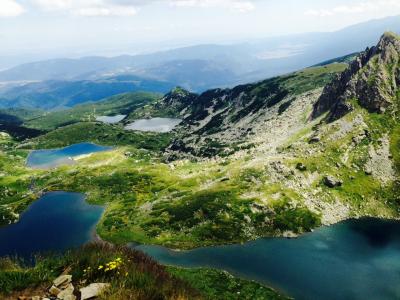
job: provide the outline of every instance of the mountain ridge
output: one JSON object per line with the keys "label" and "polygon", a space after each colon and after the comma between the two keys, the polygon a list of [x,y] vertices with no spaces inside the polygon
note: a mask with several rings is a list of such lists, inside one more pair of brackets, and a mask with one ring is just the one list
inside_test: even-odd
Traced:
{"label": "mountain ridge", "polygon": [[381,38],[378,44],[362,53],[352,62],[347,70],[341,74],[331,83],[326,86],[321,96],[315,106],[312,117],[314,118],[318,117],[323,113],[330,111],[329,119],[334,120],[339,118],[354,109],[348,100],[356,98],[359,104],[372,112],[378,112],[383,113],[392,103],[400,84],[400,73],[398,67],[399,63],[400,43],[400,36],[393,33],[387,32]]}

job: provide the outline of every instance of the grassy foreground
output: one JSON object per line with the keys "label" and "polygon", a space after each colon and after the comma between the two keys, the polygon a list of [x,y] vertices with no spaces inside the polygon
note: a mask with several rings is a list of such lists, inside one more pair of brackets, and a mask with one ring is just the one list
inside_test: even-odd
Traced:
{"label": "grassy foreground", "polygon": [[44,291],[51,286],[51,281],[63,273],[67,273],[73,276],[73,283],[77,290],[91,283],[100,282],[106,282],[111,284],[111,288],[102,294],[100,299],[179,299],[287,299],[272,290],[254,282],[235,278],[224,272],[206,269],[194,270],[175,268],[168,268],[160,265],[141,252],[124,247],[117,247],[102,243],[86,245],[80,249],[70,251],[61,256],[52,256],[38,257],[36,265],[32,267],[25,267],[16,261],[8,258],[0,259],[0,299],[14,299],[21,295],[28,296],[43,295]]}

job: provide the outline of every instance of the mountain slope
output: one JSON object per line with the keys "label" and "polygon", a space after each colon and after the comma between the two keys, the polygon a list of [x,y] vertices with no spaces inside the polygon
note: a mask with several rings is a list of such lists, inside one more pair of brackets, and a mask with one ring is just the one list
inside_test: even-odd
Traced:
{"label": "mountain slope", "polygon": [[[167,116],[183,118],[183,122],[177,127],[178,137],[169,149],[171,152],[178,151],[195,155],[210,157],[220,154],[227,155],[246,142],[259,131],[265,131],[264,123],[268,120],[284,113],[290,106],[298,107],[296,100],[309,99],[315,89],[321,88],[332,79],[334,75],[346,68],[347,64],[332,64],[327,66],[311,68],[281,77],[277,77],[253,84],[238,86],[232,89],[222,89],[210,90],[199,95],[192,94],[181,89],[175,90],[168,94],[162,99],[151,106],[134,112],[129,118],[136,118],[148,116],[160,116],[160,112],[166,112],[165,107],[169,108]],[[251,145],[242,145],[245,148]]]}

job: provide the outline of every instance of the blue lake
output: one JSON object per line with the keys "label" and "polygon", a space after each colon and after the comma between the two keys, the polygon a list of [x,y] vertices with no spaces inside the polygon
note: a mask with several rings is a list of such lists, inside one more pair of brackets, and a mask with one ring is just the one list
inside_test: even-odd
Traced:
{"label": "blue lake", "polygon": [[44,169],[53,168],[62,165],[71,164],[75,163],[73,157],[97,152],[106,151],[112,149],[112,147],[100,146],[95,144],[89,143],[82,143],[78,144],[75,144],[64,148],[47,150],[38,150],[32,151],[29,155],[27,159],[27,166],[33,168],[37,168]]}
{"label": "blue lake", "polygon": [[22,214],[18,223],[0,227],[0,256],[11,255],[16,255],[26,258],[30,258],[33,253],[42,252],[57,252],[83,245],[94,237],[95,227],[103,212],[103,207],[86,203],[84,195],[79,193],[56,192],[52,192],[44,195],[36,201]]}
{"label": "blue lake", "polygon": [[137,120],[132,123],[127,125],[124,129],[130,130],[145,131],[154,132],[158,132],[163,133],[172,131],[178,124],[182,122],[182,120],[181,119],[169,118],[152,118],[150,119],[141,119]]}
{"label": "blue lake", "polygon": [[329,227],[324,227],[296,239],[274,238],[261,239],[241,245],[236,245],[202,248],[189,251],[174,251],[158,246],[131,246],[145,252],[163,264],[187,267],[209,267],[226,270],[236,275],[261,282],[297,299],[317,300],[360,299],[377,299],[381,300],[400,299],[400,222],[372,219],[351,220]]}

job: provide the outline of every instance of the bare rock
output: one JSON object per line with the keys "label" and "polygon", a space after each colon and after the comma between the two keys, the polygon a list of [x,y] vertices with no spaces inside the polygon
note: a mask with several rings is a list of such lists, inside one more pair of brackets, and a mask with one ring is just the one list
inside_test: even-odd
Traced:
{"label": "bare rock", "polygon": [[318,136],[313,136],[309,139],[309,143],[311,144],[320,142],[321,138]]}
{"label": "bare rock", "polygon": [[81,300],[91,299],[92,298],[96,297],[101,294],[104,290],[110,287],[110,284],[108,283],[93,283],[88,286],[80,289],[81,295]]}
{"label": "bare rock", "polygon": [[325,176],[324,179],[324,184],[329,187],[332,188],[333,188],[337,187],[342,186],[343,182],[332,176]]}
{"label": "bare rock", "polygon": [[352,99],[357,99],[359,104],[371,112],[384,113],[387,108],[393,103],[398,87],[399,68],[389,66],[397,66],[400,59],[400,37],[392,33],[385,33],[381,38],[377,46],[367,49],[362,53],[349,65],[348,69],[338,76],[329,84],[325,87],[321,96],[314,107],[313,118],[319,117],[325,112],[330,111],[329,120],[333,121],[338,119],[353,109],[352,104],[347,100]]}
{"label": "bare rock", "polygon": [[56,287],[65,286],[65,287],[69,285],[70,284],[72,280],[72,276],[70,275],[61,275],[53,281],[53,285]]}
{"label": "bare rock", "polygon": [[71,284],[69,284],[65,289],[60,292],[57,296],[60,300],[72,300],[76,299],[76,298],[73,293],[74,291],[74,286]]}
{"label": "bare rock", "polygon": [[53,285],[49,290],[50,294],[54,296],[58,296],[58,295],[61,291],[62,290]]}
{"label": "bare rock", "polygon": [[302,171],[306,171],[307,169],[307,168],[303,163],[299,163],[296,165],[296,169]]}

